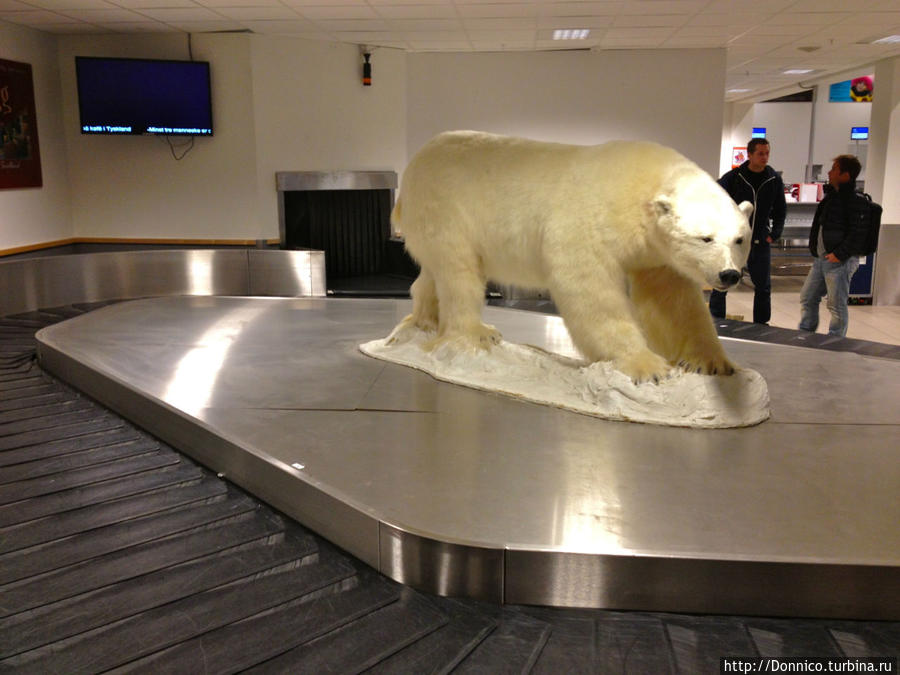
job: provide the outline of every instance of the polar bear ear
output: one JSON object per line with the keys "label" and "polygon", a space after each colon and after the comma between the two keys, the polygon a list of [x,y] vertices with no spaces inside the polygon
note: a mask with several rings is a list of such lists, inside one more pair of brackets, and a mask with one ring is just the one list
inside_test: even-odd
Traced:
{"label": "polar bear ear", "polygon": [[754,207],[752,203],[748,201],[742,201],[738,206],[739,210],[749,219],[754,209]]}
{"label": "polar bear ear", "polygon": [[674,206],[670,196],[663,194],[661,194],[656,196],[653,202],[653,206],[658,217],[669,215],[674,211]]}

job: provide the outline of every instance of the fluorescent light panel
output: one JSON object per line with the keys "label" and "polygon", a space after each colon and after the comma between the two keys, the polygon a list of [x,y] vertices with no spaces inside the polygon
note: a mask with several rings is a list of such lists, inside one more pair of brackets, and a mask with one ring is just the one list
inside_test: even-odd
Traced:
{"label": "fluorescent light panel", "polygon": [[812,69],[790,69],[782,72],[787,75],[795,75],[806,74],[812,72]]}
{"label": "fluorescent light panel", "polygon": [[872,44],[889,44],[900,43],[900,35],[891,35],[886,37],[878,39],[873,41]]}
{"label": "fluorescent light panel", "polygon": [[577,40],[586,39],[590,33],[590,29],[559,29],[554,30],[553,37],[554,40]]}

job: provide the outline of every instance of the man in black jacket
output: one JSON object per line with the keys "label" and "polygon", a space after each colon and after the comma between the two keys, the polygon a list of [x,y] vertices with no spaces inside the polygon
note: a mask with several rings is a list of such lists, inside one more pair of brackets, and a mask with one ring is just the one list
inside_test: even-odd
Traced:
{"label": "man in black jacket", "polygon": [[819,305],[823,295],[827,295],[826,304],[831,314],[829,335],[846,336],[848,324],[848,303],[850,282],[859,265],[858,253],[863,249],[870,222],[869,201],[855,190],[855,181],[861,170],[860,161],[854,155],[840,155],[833,160],[833,165],[828,174],[829,183],[826,187],[827,194],[817,208],[810,233],[809,247],[814,260],[800,294],[801,310],[800,330],[815,332],[819,321]]}
{"label": "man in black jacket", "polygon": [[[753,322],[767,324],[771,316],[771,279],[770,268],[771,254],[770,245],[780,238],[783,230],[786,212],[783,181],[768,164],[770,146],[766,139],[754,138],[748,142],[748,159],[739,167],[724,174],[718,182],[738,204],[747,200],[755,205],[751,218],[752,240],[747,266],[754,288]],[[717,318],[726,318],[726,293],[713,289],[711,293],[709,303],[711,314]]]}

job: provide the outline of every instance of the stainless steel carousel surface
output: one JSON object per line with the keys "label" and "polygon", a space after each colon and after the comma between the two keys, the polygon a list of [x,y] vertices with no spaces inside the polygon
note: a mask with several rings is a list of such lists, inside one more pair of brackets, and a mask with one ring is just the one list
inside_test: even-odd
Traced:
{"label": "stainless steel carousel surface", "polygon": [[[444,383],[412,369],[372,359],[358,352],[358,344],[386,335],[411,308],[408,300],[180,296],[139,300],[112,305],[39,331],[39,357],[44,367],[397,580],[428,591],[515,603],[767,615],[900,618],[900,462],[898,458],[900,361],[725,339],[729,356],[766,377],[771,398],[771,420],[744,429],[700,430],[608,421]],[[559,317],[488,307],[484,315],[507,339],[570,355],[574,353]]]}

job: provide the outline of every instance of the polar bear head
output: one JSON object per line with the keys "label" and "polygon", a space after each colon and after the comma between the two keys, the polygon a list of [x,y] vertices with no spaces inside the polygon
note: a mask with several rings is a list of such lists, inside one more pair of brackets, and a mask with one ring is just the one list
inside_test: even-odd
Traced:
{"label": "polar bear head", "polygon": [[749,201],[736,205],[729,195],[707,175],[699,173],[679,176],[668,189],[658,194],[653,201],[653,210],[661,240],[667,248],[666,255],[670,265],[686,276],[718,290],[726,290],[739,282],[742,268],[748,257],[751,235],[749,219],[753,206]]}

